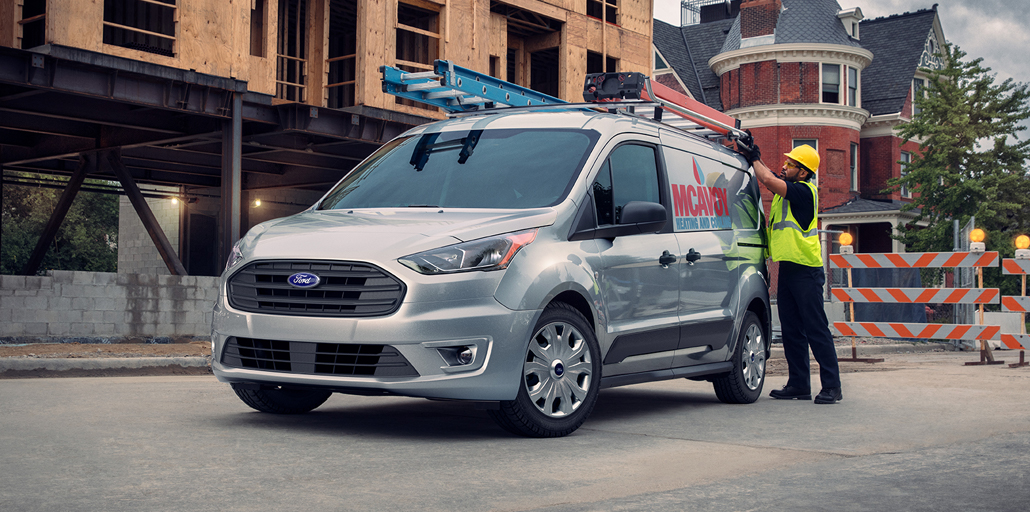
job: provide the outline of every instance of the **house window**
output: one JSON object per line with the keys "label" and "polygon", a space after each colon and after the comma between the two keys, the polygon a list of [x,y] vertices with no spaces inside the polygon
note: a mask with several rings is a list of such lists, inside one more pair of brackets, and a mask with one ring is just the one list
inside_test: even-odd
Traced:
{"label": "house window", "polygon": [[328,94],[328,107],[333,108],[342,108],[356,105],[357,87],[356,74],[357,16],[358,0],[350,0],[342,1],[338,0],[333,2],[330,12],[328,44],[328,82],[325,87]]}
{"label": "house window", "polygon": [[854,107],[858,107],[858,90],[859,82],[857,69],[852,67],[848,67],[848,106]]}
{"label": "house window", "polygon": [[827,103],[840,104],[841,82],[840,70],[841,66],[837,64],[822,64],[822,94],[821,98],[822,103]]}
{"label": "house window", "polygon": [[859,167],[858,163],[859,145],[853,142],[850,145],[850,166],[851,190],[856,191],[859,189],[858,172]]}
{"label": "house window", "polygon": [[925,97],[926,79],[914,78],[912,84],[912,96],[913,100],[912,107],[912,113],[913,117],[919,114],[922,110],[917,106],[916,99],[918,97]]}
{"label": "house window", "polygon": [[[420,72],[432,70],[434,61],[440,57],[440,25],[438,12],[398,2],[397,7],[396,36],[396,64],[399,69],[410,72]],[[409,105],[421,108],[435,110],[435,108],[424,104],[402,99],[398,97],[396,103]]]}
{"label": "house window", "polygon": [[26,0],[22,6],[22,16],[18,23],[22,31],[20,47],[24,50],[45,44],[46,4],[46,0]]}
{"label": "house window", "polygon": [[307,0],[279,0],[278,19],[276,92],[276,98],[298,102],[306,102],[307,57]]}
{"label": "house window", "polygon": [[265,36],[265,0],[253,0],[252,4],[250,24],[250,55],[258,57],[265,57],[265,52],[264,44]]}
{"label": "house window", "polygon": [[[908,152],[901,152],[900,165],[900,176],[904,178],[908,172],[907,166],[911,163],[911,154]],[[903,198],[912,198],[912,194],[910,189],[906,185],[902,185],[900,192]]]}
{"label": "house window", "polygon": [[104,0],[103,43],[173,57],[175,52],[176,16],[176,0]]}
{"label": "house window", "polygon": [[587,0],[586,14],[591,17],[603,20],[609,23],[618,24],[617,18],[618,14],[618,0]]}
{"label": "house window", "polygon": [[654,53],[654,61],[653,70],[657,71],[669,69],[670,67],[660,55],[656,50]]}

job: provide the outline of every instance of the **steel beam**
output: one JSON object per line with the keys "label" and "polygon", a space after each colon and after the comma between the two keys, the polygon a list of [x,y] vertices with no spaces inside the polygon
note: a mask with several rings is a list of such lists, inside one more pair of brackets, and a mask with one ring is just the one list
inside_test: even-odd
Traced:
{"label": "steel beam", "polygon": [[219,253],[222,261],[226,261],[232,247],[241,236],[242,178],[242,95],[238,93],[233,96],[231,120],[223,123],[222,154],[221,203],[222,210],[221,219],[221,241]]}
{"label": "steel beam", "polygon": [[187,276],[186,271],[145,199],[130,173],[121,161],[120,150],[107,151],[104,158],[120,181],[123,189],[135,209],[168,269],[174,275]]}
{"label": "steel beam", "polygon": [[34,249],[22,270],[23,275],[35,275],[42,261],[54,239],[62,223],[87,174],[96,168],[96,154],[88,154],[80,156],[79,164],[76,170],[72,175],[45,227]]}

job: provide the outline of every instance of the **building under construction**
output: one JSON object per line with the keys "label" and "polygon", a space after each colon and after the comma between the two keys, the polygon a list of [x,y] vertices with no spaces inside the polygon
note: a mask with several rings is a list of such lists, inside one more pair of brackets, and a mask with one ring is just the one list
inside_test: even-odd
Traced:
{"label": "building under construction", "polygon": [[[414,126],[444,115],[435,109],[387,95],[381,89],[379,67],[386,64],[410,71],[429,71],[437,58],[568,100],[579,99],[585,73],[605,71],[651,71],[652,0],[223,0],[16,0],[0,3],[0,154],[5,186],[33,185],[59,187],[65,192],[24,273],[33,275],[84,178],[106,179],[117,186],[85,185],[86,189],[123,194],[119,272],[217,275],[228,247],[252,225],[304,209],[355,165],[385,141]],[[132,244],[134,231],[144,243]]]}

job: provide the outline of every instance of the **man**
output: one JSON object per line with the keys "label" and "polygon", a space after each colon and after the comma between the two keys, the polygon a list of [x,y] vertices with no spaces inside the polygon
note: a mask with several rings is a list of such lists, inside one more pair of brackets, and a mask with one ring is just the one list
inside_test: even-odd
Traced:
{"label": "man", "polygon": [[779,263],[777,302],[784,349],[789,375],[786,387],[770,392],[771,398],[811,400],[809,347],[819,365],[822,389],[815,399],[815,404],[833,404],[842,400],[838,363],[833,340],[823,306],[823,288],[825,281],[821,248],[817,232],[818,220],[818,192],[815,184],[810,181],[817,171],[820,161],[817,151],[808,145],[802,145],[785,154],[786,158],[779,178],[762,162],[759,147],[749,137],[738,143],[738,147],[753,167],[760,182],[775,195],[772,203],[769,224],[770,257]]}

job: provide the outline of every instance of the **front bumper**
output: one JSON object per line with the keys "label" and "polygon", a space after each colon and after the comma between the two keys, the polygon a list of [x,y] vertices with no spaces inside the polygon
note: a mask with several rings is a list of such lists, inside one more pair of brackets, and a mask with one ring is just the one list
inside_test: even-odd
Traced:
{"label": "front bumper", "polygon": [[[344,392],[384,392],[416,397],[475,400],[514,400],[519,388],[528,341],[540,311],[512,311],[490,297],[447,301],[404,303],[393,315],[371,318],[337,318],[285,316],[243,312],[229,308],[223,294],[215,310],[212,334],[213,344],[212,370],[219,381],[276,385],[317,386]],[[392,345],[419,375],[407,377],[328,375],[289,371],[231,367],[223,363],[223,353],[229,337],[269,340],[337,344]],[[463,366],[447,356],[456,346],[473,348],[474,359]]]}

